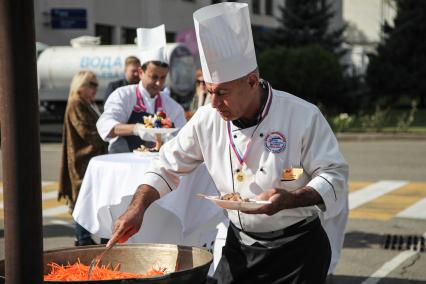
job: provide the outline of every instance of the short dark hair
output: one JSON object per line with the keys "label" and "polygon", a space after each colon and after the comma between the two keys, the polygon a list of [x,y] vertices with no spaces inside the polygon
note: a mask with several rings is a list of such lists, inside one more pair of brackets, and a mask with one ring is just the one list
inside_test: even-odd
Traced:
{"label": "short dark hair", "polygon": [[145,63],[141,66],[141,70],[146,71],[148,64],[151,63],[158,67],[168,68],[170,66],[166,63],[161,61],[149,61]]}
{"label": "short dark hair", "polygon": [[128,56],[125,60],[125,67],[126,67],[133,64],[138,65],[140,65],[140,61],[137,57],[133,56]]}

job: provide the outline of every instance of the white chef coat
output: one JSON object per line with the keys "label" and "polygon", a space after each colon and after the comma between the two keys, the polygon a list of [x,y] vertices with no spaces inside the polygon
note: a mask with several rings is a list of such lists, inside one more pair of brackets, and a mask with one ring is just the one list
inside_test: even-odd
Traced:
{"label": "white chef coat", "polygon": [[[143,86],[141,81],[139,84],[129,85],[118,88],[109,96],[105,104],[103,113],[100,117],[96,124],[98,132],[103,140],[109,143],[109,152],[129,152],[127,142],[121,137],[108,138],[108,136],[112,129],[118,124],[127,123],[130,117],[137,100],[136,95],[136,87],[139,86],[143,100],[148,112],[154,114],[155,110],[155,98],[151,98],[147,90]],[[181,105],[180,105],[169,96],[161,92],[160,94],[162,102],[162,106],[164,111],[177,128],[182,128],[186,122],[184,111]],[[155,141],[155,137],[153,135],[145,134],[147,136],[141,137],[144,140],[151,141]]]}
{"label": "white chef coat", "polygon": [[[272,90],[272,101],[269,111],[254,133],[252,144],[246,163],[246,182],[241,183],[233,179],[233,169],[239,168],[240,164],[230,146],[227,131],[227,124],[220,116],[218,112],[209,105],[201,107],[175,138],[160,149],[160,158],[149,172],[145,173],[144,183],[155,187],[162,196],[176,188],[179,181],[178,176],[194,170],[203,160],[220,193],[233,193],[233,182],[236,190],[244,198],[252,198],[264,191],[274,188],[293,190],[306,185],[315,189],[321,196],[324,202],[324,206],[310,206],[283,210],[271,216],[263,214],[251,215],[228,209],[228,217],[238,227],[250,232],[267,232],[282,229],[322,210],[325,217],[337,215],[342,210],[347,193],[348,165],[340,153],[337,141],[327,122],[316,106],[285,92]],[[231,123],[235,145],[243,152],[256,126],[240,129]],[[287,138],[284,151],[277,153],[270,152],[266,147],[266,140],[269,134],[278,132]],[[292,167],[303,167],[304,173],[298,180],[286,182],[281,180],[283,170]]]}

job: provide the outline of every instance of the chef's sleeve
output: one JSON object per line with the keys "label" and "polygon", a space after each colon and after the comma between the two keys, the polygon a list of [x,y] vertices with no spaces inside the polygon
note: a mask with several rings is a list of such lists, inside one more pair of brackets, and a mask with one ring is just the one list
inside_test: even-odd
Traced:
{"label": "chef's sleeve", "polygon": [[338,215],[347,202],[344,200],[348,198],[348,187],[347,187],[349,168],[340,151],[336,137],[324,117],[316,107],[308,127],[305,131],[302,141],[302,164],[304,169],[311,175],[312,179],[308,182],[307,186],[314,188],[321,196],[324,202],[319,208],[323,211],[325,219]]}
{"label": "chef's sleeve", "polygon": [[104,141],[108,142],[114,138],[108,136],[114,127],[119,124],[126,124],[130,116],[132,111],[132,107],[131,103],[127,97],[120,94],[117,89],[110,95],[106,102],[104,107],[104,111],[98,120],[96,124],[97,129],[99,134]]}
{"label": "chef's sleeve", "polygon": [[194,115],[191,119],[180,131],[177,136],[165,144],[163,146],[160,150],[160,159],[153,161],[153,166],[149,171],[145,173],[143,183],[154,187],[160,194],[162,196],[170,192],[178,187],[180,176],[186,175],[194,170],[203,162],[203,158],[200,145],[197,125],[199,120],[200,115]]}

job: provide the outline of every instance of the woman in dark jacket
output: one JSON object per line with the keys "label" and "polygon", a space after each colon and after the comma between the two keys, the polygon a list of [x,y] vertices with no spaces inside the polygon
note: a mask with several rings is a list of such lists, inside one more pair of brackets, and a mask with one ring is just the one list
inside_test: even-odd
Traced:
{"label": "woman in dark jacket", "polygon": [[[62,158],[60,177],[58,200],[65,198],[71,214],[74,208],[86,169],[91,158],[95,156],[107,153],[107,145],[99,136],[96,127],[96,122],[100,116],[100,112],[95,103],[94,99],[96,95],[98,84],[97,78],[93,72],[89,71],[80,71],[74,77],[71,83],[69,95],[64,118]],[[75,246],[95,244],[89,232],[76,223],[76,239]]]}

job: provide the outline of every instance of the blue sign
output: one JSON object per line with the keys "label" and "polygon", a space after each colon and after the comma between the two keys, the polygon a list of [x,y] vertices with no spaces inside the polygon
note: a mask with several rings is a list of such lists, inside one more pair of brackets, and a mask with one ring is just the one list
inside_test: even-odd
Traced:
{"label": "blue sign", "polygon": [[51,28],[56,29],[87,29],[87,13],[86,9],[76,8],[71,8],[63,9],[59,8],[55,8],[50,10],[51,22]]}

